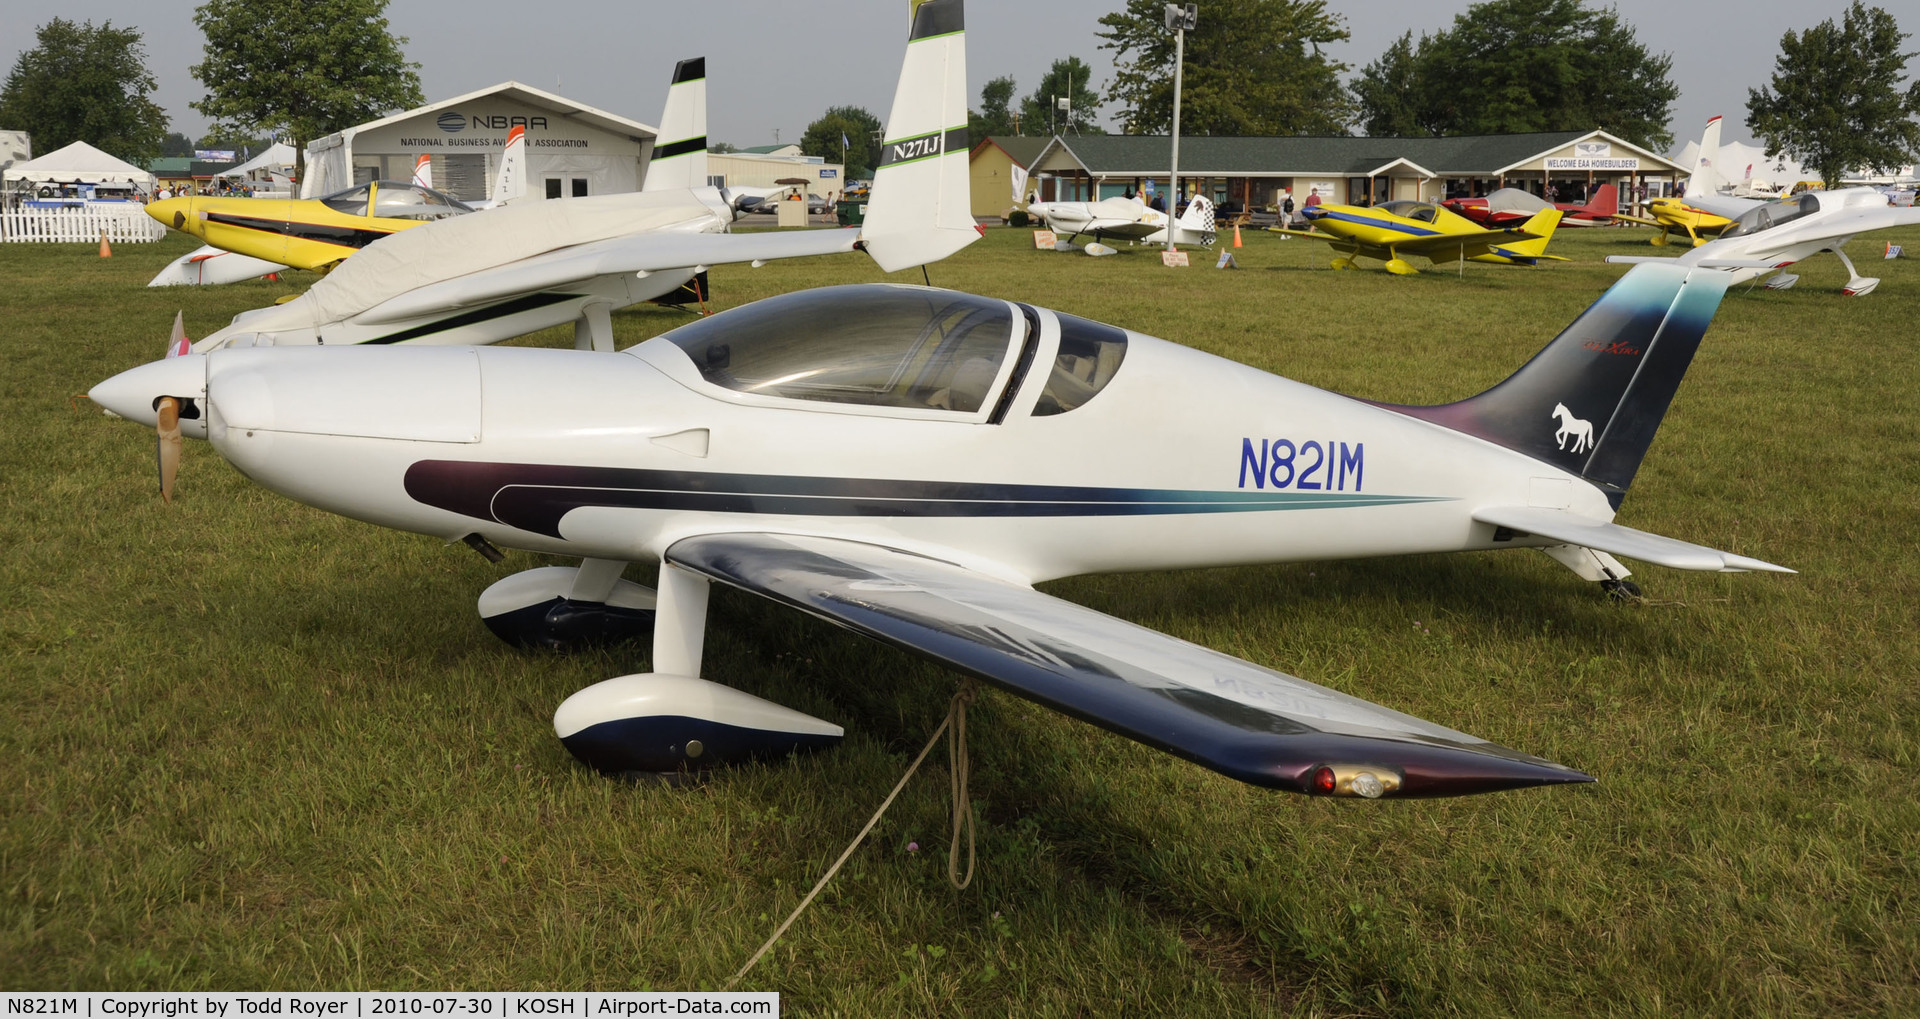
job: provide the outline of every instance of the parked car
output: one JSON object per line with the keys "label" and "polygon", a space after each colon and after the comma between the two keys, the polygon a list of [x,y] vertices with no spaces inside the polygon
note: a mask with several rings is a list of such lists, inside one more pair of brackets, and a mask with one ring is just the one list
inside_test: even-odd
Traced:
{"label": "parked car", "polygon": [[821,215],[830,214],[833,210],[831,205],[819,195],[810,193],[807,198],[808,214],[813,215]]}

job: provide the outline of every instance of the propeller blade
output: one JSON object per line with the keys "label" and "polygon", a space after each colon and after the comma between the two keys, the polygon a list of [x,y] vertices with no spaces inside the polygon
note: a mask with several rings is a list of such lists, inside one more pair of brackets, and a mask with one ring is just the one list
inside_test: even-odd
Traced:
{"label": "propeller blade", "polygon": [[189,352],[191,343],[185,332],[182,311],[177,311],[169,339],[166,356],[171,357],[182,356]]}
{"label": "propeller blade", "polygon": [[157,458],[161,493],[165,503],[170,504],[172,488],[178,471],[183,445],[182,433],[179,424],[179,402],[173,397],[162,397],[158,403],[157,438]]}

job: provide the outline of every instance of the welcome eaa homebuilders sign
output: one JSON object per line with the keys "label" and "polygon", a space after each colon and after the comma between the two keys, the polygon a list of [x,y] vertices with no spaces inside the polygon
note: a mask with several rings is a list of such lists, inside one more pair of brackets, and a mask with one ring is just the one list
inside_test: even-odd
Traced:
{"label": "welcome eaa homebuilders sign", "polygon": [[1630,155],[1614,156],[1612,143],[1604,140],[1584,140],[1573,144],[1574,155],[1548,157],[1544,160],[1545,170],[1582,170],[1605,171],[1637,170],[1641,168],[1641,160],[1636,156]]}

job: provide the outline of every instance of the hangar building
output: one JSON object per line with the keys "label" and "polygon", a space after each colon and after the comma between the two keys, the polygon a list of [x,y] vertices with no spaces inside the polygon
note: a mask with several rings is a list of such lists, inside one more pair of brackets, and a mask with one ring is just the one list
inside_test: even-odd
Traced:
{"label": "hangar building", "polygon": [[307,170],[301,188],[303,197],[317,197],[376,179],[409,179],[418,154],[431,155],[434,187],[463,200],[486,200],[511,127],[526,126],[530,194],[556,198],[638,191],[657,135],[656,128],[578,103],[517,82],[508,82],[352,127],[310,142],[306,151]]}
{"label": "hangar building", "polygon": [[[1349,204],[1483,195],[1502,187],[1519,187],[1542,195],[1550,186],[1562,201],[1583,196],[1600,183],[1615,183],[1625,195],[1642,185],[1649,196],[1668,194],[1689,168],[1599,130],[1523,134],[1440,137],[1181,137],[1182,188],[1248,207],[1269,206],[1283,187],[1299,199],[1317,190],[1324,200]],[[1121,195],[1151,179],[1165,189],[1171,150],[1169,136],[1088,135],[1051,138],[1029,167],[1043,200],[1090,200]],[[974,175],[981,174],[980,149],[976,149]]]}

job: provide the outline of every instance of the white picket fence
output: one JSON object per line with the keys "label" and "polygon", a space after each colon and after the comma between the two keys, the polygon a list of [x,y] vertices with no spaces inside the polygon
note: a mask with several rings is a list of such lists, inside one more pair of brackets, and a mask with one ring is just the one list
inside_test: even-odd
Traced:
{"label": "white picket fence", "polygon": [[97,242],[103,231],[111,243],[137,243],[159,241],[165,234],[165,226],[147,215],[144,206],[132,203],[92,203],[61,207],[23,207],[0,210],[0,242]]}

